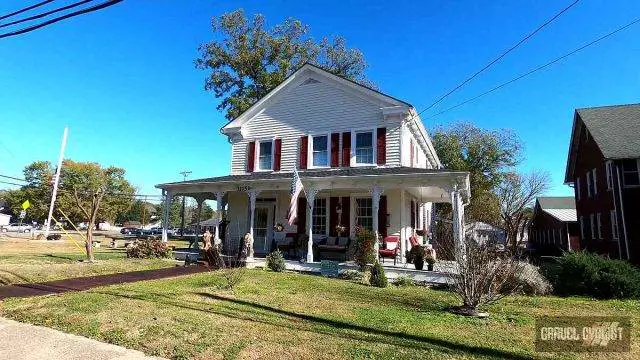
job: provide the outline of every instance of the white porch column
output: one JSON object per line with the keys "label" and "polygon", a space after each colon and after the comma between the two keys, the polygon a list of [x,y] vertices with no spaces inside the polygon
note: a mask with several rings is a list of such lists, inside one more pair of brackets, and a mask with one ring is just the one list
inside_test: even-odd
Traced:
{"label": "white porch column", "polygon": [[307,203],[308,209],[308,238],[309,236],[307,247],[307,262],[310,263],[314,261],[313,256],[313,234],[312,230],[313,218],[313,209],[314,201],[316,196],[320,189],[314,188],[308,188],[306,192]]}
{"label": "white porch column", "polygon": [[168,242],[168,237],[169,217],[172,197],[171,193],[165,190],[163,190],[164,199],[164,203],[162,223],[162,242]]}
{"label": "white porch column", "polygon": [[453,232],[455,251],[457,258],[464,257],[466,253],[466,248],[464,228],[464,208],[461,195],[459,190],[456,185],[451,193],[451,199],[453,214]]}
{"label": "white porch column", "polygon": [[400,243],[401,263],[406,264],[406,259],[405,254],[408,249],[408,238],[406,235],[405,227],[406,211],[406,207],[405,190],[401,188],[400,193],[400,212],[399,216],[400,220],[399,219],[400,229]]}
{"label": "white porch column", "polygon": [[379,250],[379,243],[378,241],[380,232],[379,229],[379,211],[380,199],[383,192],[383,188],[375,184],[371,191],[372,199],[373,222],[372,220],[373,226],[373,230],[375,235],[374,250],[374,258],[378,260]]}
{"label": "white porch column", "polygon": [[220,232],[220,224],[222,220],[223,199],[224,193],[225,192],[217,191],[216,194],[217,216],[218,220],[216,223],[216,225],[214,237],[214,244],[216,245],[220,243],[221,243]]}
{"label": "white porch column", "polygon": [[254,223],[255,213],[256,199],[259,193],[259,190],[252,189],[247,191],[249,197],[250,207],[250,216],[249,233],[251,237],[252,241],[249,251],[249,260],[253,260],[254,256],[253,242],[254,232]]}

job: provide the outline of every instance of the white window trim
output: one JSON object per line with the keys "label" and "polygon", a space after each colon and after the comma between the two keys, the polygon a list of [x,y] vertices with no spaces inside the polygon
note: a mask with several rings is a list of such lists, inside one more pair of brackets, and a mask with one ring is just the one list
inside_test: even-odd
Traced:
{"label": "white window trim", "polygon": [[[351,167],[366,166],[377,166],[377,127],[372,129],[367,129],[351,130],[351,144],[350,165]],[[371,132],[372,136],[372,143],[373,163],[356,163],[356,134],[365,132]]]}
{"label": "white window trim", "polygon": [[602,229],[601,224],[602,226],[601,219],[601,213],[596,213],[597,227],[597,229],[598,239],[602,239]]}
{"label": "white window trim", "polygon": [[591,184],[591,173],[589,170],[586,174],[587,184],[587,192],[588,198],[590,198],[592,197]]}
{"label": "white window trim", "polygon": [[[627,185],[624,177],[625,173],[632,173],[632,171],[626,171],[625,172],[624,167],[623,165],[621,166],[622,172],[622,179],[625,188],[635,188],[640,187],[640,185]],[[637,171],[639,178],[640,176],[640,159],[636,159],[637,165]]]}
{"label": "white window trim", "polygon": [[610,160],[605,163],[605,167],[607,190],[612,190],[613,184],[613,179],[612,164],[612,160],[611,162]]}
{"label": "white window trim", "polygon": [[[308,147],[307,151],[308,155],[308,160],[307,169],[325,169],[331,167],[331,133],[316,133],[314,134],[308,134]],[[318,137],[321,136],[327,136],[327,166],[313,166],[313,137]]]}
{"label": "white window trim", "polygon": [[[330,197],[326,195],[321,195],[323,196],[317,196],[314,200],[325,199],[326,203],[326,215],[325,230],[323,234],[318,234],[314,232],[312,233],[315,235],[326,235],[330,234],[330,224],[331,218],[330,220],[331,215],[330,202]],[[313,216],[316,216],[316,212],[314,211],[312,216],[311,217],[309,226],[312,228],[313,224]]]}
{"label": "white window trim", "polygon": [[592,170],[592,176],[593,188],[593,192],[594,196],[596,196],[598,195],[597,184],[597,175],[596,168],[595,168],[593,169]]}
{"label": "white window trim", "polygon": [[617,217],[616,212],[615,210],[611,210],[610,213],[610,218],[612,235],[612,239],[617,240],[618,240],[619,236],[618,237]]}
{"label": "white window trim", "polygon": [[576,182],[576,199],[579,200],[581,199],[581,188],[580,177],[577,177]]}
{"label": "white window trim", "polygon": [[587,239],[585,238],[584,229],[584,217],[582,216],[579,217],[580,229],[580,235],[582,240]]}
{"label": "white window trim", "polygon": [[[255,139],[256,145],[254,151],[254,172],[272,172],[275,165],[274,159],[275,147],[275,138],[265,138],[261,139]],[[271,169],[260,169],[260,143],[271,142]]]}
{"label": "white window trim", "polygon": [[590,228],[591,232],[590,237],[591,239],[595,239],[595,226],[594,215],[593,213],[589,215],[590,223]]}

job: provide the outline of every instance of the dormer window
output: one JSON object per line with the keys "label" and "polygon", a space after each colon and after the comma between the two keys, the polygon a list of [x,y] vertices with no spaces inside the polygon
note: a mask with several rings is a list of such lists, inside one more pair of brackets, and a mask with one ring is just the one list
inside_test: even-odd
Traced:
{"label": "dormer window", "polygon": [[329,146],[329,135],[321,135],[319,136],[311,136],[311,150],[312,162],[311,160],[312,167],[329,167],[329,156],[328,152]]}
{"label": "dormer window", "polygon": [[267,141],[263,141],[259,142],[258,155],[258,170],[273,170],[273,143],[272,139]]}
{"label": "dormer window", "polygon": [[374,131],[364,131],[362,132],[356,132],[354,138],[355,144],[354,148],[355,156],[355,165],[370,164],[375,164],[374,141]]}

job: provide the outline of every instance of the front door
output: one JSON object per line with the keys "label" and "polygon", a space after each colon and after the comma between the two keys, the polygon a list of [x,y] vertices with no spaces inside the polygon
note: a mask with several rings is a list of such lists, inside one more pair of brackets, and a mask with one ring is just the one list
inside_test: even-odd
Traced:
{"label": "front door", "polygon": [[269,253],[271,241],[272,241],[273,215],[273,206],[265,204],[258,204],[255,209],[254,226],[254,255],[265,255]]}

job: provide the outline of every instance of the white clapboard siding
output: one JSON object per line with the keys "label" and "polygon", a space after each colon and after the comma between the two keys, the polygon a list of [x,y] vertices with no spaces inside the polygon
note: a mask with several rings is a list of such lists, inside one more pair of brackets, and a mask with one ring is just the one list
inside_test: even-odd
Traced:
{"label": "white clapboard siding", "polygon": [[326,84],[322,82],[310,82],[298,86],[283,94],[281,98],[267,107],[243,125],[244,139],[233,143],[232,156],[232,174],[246,173],[247,146],[248,142],[257,139],[282,138],[282,146],[281,171],[291,171],[298,162],[300,136],[312,134],[342,132],[363,129],[372,129],[380,127],[387,127],[387,166],[400,166],[400,153],[399,149],[400,139],[399,122],[385,122],[381,109],[389,104],[371,102],[348,92],[332,84]]}

